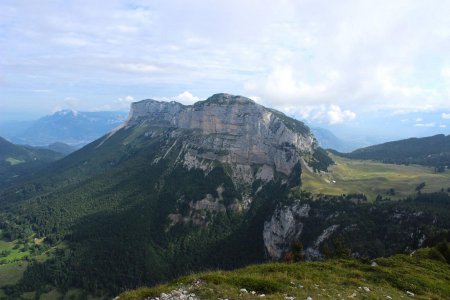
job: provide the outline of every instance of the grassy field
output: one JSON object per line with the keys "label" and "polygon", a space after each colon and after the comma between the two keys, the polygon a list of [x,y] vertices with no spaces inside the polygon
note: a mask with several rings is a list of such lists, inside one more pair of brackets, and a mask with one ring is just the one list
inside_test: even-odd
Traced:
{"label": "grassy field", "polygon": [[18,262],[10,263],[2,265],[0,265],[0,287],[7,285],[14,284],[18,282],[22,277],[24,272],[27,267],[28,263],[25,261],[20,261]]}
{"label": "grassy field", "polygon": [[158,296],[162,293],[169,293],[173,290],[183,288],[189,293],[193,293],[201,299],[260,299],[262,293],[265,299],[286,299],[291,296],[297,299],[305,299],[310,296],[314,299],[391,299],[410,298],[406,292],[414,293],[414,299],[450,299],[450,276],[449,265],[445,262],[430,259],[430,249],[420,249],[414,256],[404,255],[376,259],[376,266],[356,260],[331,260],[290,264],[270,264],[256,265],[228,272],[220,271],[187,276],[171,283],[151,288],[144,288],[127,292],[120,295],[120,300],[141,299],[151,296]]}
{"label": "grassy field", "polygon": [[[16,284],[21,280],[26,269],[27,269],[28,263],[24,258],[31,255],[28,251],[24,252],[21,252],[17,249],[12,249],[19,241],[7,242],[9,241],[0,240],[0,252],[3,250],[11,250],[12,252],[7,257],[2,259],[7,259],[7,263],[0,264],[0,299],[5,296],[4,290],[2,288],[3,286]],[[58,299],[66,300],[75,299],[86,299],[82,291],[78,289],[69,289],[64,295],[52,287],[51,286],[49,291],[41,295],[39,299],[47,300]],[[51,256],[50,252],[54,251],[56,249],[62,249],[68,246],[61,242],[60,244],[40,254],[31,256],[38,262],[43,262]],[[35,292],[27,292],[21,295],[21,299],[35,299]],[[39,243],[44,239],[34,240],[32,235],[28,240],[28,244]],[[86,295],[88,300],[98,300],[99,298],[92,297],[91,295]],[[1,236],[1,230],[0,232],[0,238]]]}
{"label": "grassy field", "polygon": [[9,163],[11,165],[15,165],[20,164],[25,162],[26,161],[16,159],[11,157],[8,158],[4,160]]}
{"label": "grassy field", "polygon": [[[369,200],[374,200],[378,194],[385,197],[388,196],[394,199],[402,198],[416,193],[415,188],[424,181],[426,185],[422,192],[431,192],[440,191],[443,187],[446,191],[450,186],[450,172],[440,173],[435,173],[433,169],[421,166],[411,165],[410,166],[390,164],[385,164],[377,162],[364,160],[353,160],[331,155],[336,164],[330,167],[329,172],[319,174],[312,172],[303,165],[302,180],[302,189],[315,194],[321,194],[338,195],[356,193],[361,193],[366,195]],[[388,195],[387,193],[391,188],[395,190],[395,195]]]}
{"label": "grassy field", "polygon": [[29,256],[31,256],[30,255],[29,251],[21,251],[20,248],[14,249],[14,247],[17,243],[17,241],[7,242],[9,241],[0,240],[0,253],[3,251],[8,251],[9,253],[8,255],[4,257],[0,257],[0,260],[4,261],[9,262],[17,260],[22,260]]}

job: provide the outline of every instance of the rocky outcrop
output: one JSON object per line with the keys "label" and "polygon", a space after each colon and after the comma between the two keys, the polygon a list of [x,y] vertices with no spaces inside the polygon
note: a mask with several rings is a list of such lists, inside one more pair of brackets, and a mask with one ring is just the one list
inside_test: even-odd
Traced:
{"label": "rocky outcrop", "polygon": [[288,250],[292,242],[299,239],[303,229],[303,224],[300,219],[308,216],[311,207],[307,204],[302,204],[298,202],[293,205],[284,207],[281,209],[276,210],[269,221],[265,222],[264,226],[263,237],[265,248],[269,256],[273,259],[280,260]]}
{"label": "rocky outcrop", "polygon": [[[439,236],[447,234],[449,223],[435,216],[436,207],[428,206],[430,197],[424,194],[422,199],[410,199],[406,202],[398,201],[384,201],[372,203],[353,201],[352,197],[338,196],[330,196],[322,198],[304,194],[302,200],[291,200],[285,205],[278,205],[265,222],[261,233],[267,255],[274,260],[283,259],[294,241],[298,241],[303,244],[305,260],[317,260],[329,255],[339,255],[343,252],[335,247],[341,247],[348,248],[353,257],[375,257],[395,254],[401,252],[410,252],[429,243],[434,240],[439,240]],[[434,205],[447,205],[449,197],[445,194],[434,194]],[[436,200],[439,196],[441,200]]]}
{"label": "rocky outcrop", "polygon": [[[316,140],[303,123],[285,116],[281,113],[264,107],[245,97],[225,94],[216,94],[204,101],[197,102],[193,105],[185,106],[176,102],[163,102],[152,100],[144,100],[132,104],[129,118],[125,124],[125,128],[143,124],[153,127],[190,131],[189,139],[183,139],[183,152],[180,160],[187,167],[201,168],[207,171],[209,161],[218,161],[231,166],[232,176],[236,182],[249,184],[258,178],[265,182],[274,179],[276,172],[288,176],[292,173],[302,154],[312,153],[317,146]],[[256,171],[250,166],[258,166]]]}
{"label": "rocky outcrop", "polygon": [[305,255],[308,259],[312,259],[314,260],[323,258],[323,256],[320,252],[319,248],[323,242],[329,238],[339,227],[340,226],[335,224],[328,227],[324,230],[320,236],[318,236],[314,243],[309,247],[305,250]]}

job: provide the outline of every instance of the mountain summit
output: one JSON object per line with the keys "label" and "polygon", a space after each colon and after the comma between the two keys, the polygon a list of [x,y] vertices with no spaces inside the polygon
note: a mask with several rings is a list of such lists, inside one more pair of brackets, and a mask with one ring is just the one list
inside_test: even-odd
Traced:
{"label": "mountain summit", "polygon": [[189,169],[196,168],[210,172],[217,162],[227,164],[231,169],[231,176],[236,184],[245,183],[251,183],[258,178],[266,182],[276,178],[277,173],[289,177],[302,155],[312,155],[318,146],[308,127],[301,122],[290,118],[279,112],[259,105],[249,98],[225,94],[215,94],[206,100],[187,106],[174,102],[163,102],[152,100],[144,100],[132,104],[129,118],[121,128],[127,130],[138,127],[146,127],[144,135],[152,137],[170,132],[168,136],[171,142],[163,146],[165,156],[179,144],[181,149],[177,156],[177,160]]}

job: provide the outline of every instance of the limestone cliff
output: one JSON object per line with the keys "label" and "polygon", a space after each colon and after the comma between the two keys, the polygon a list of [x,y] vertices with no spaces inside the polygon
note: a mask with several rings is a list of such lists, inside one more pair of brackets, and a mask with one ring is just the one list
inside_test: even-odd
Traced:
{"label": "limestone cliff", "polygon": [[304,226],[300,218],[308,217],[310,206],[307,204],[302,204],[298,202],[291,206],[286,206],[275,211],[270,220],[264,223],[263,238],[266,250],[269,256],[273,259],[281,259],[284,254],[288,251],[293,241],[299,240],[301,234]]}
{"label": "limestone cliff", "polygon": [[208,171],[210,161],[218,161],[231,166],[232,176],[237,183],[248,184],[257,179],[268,182],[273,179],[277,173],[289,176],[303,154],[312,154],[317,146],[317,142],[311,133],[308,127],[301,122],[288,117],[281,113],[257,104],[252,100],[248,98],[226,94],[216,94],[207,99],[188,106],[175,102],[163,102],[152,100],[144,100],[132,104],[130,114],[124,128],[145,124],[151,127],[179,130],[189,130],[193,132],[189,139],[182,140],[184,150],[180,160],[188,168],[201,168]]}

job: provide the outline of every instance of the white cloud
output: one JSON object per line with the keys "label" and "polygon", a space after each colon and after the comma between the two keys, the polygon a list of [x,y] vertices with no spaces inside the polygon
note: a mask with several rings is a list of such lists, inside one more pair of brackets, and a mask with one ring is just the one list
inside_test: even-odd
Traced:
{"label": "white cloud", "polygon": [[310,105],[298,107],[299,106],[289,106],[279,107],[278,109],[283,112],[287,115],[297,118],[311,121],[321,123],[327,124],[334,125],[354,120],[358,115],[354,112],[347,109],[343,110],[340,106],[333,104],[329,105]]}
{"label": "white cloud", "polygon": [[442,113],[442,115],[441,115],[443,119],[450,119],[450,113]]}
{"label": "white cloud", "polygon": [[53,91],[50,89],[33,89],[32,91],[36,93],[50,93]]}
{"label": "white cloud", "polygon": [[186,105],[189,105],[201,100],[198,96],[193,95],[192,93],[188,91],[184,91],[176,96],[168,97],[153,97],[153,99],[161,101],[176,101]]}
{"label": "white cloud", "polygon": [[152,64],[138,63],[123,63],[121,64],[117,64],[116,67],[120,70],[126,71],[127,72],[148,73],[152,73],[159,72],[163,69],[157,66]]}
{"label": "white cloud", "polygon": [[128,95],[128,96],[118,98],[118,102],[120,103],[127,104],[127,105],[134,101],[135,100],[134,97]]}
{"label": "white cloud", "polygon": [[91,107],[87,110],[89,111],[122,111],[129,110],[131,103],[135,101],[135,97],[128,95],[126,96],[117,98],[117,100],[98,106]]}
{"label": "white cloud", "polygon": [[136,34],[139,30],[139,28],[135,26],[121,25],[118,25],[110,27],[112,30],[116,30],[118,32],[122,34]]}
{"label": "white cloud", "polygon": [[64,108],[62,106],[58,105],[56,106],[51,109],[51,113],[53,114],[59,111],[62,111]]}
{"label": "white cloud", "polygon": [[200,98],[191,94],[189,91],[184,91],[184,92],[172,98],[174,100],[179,102],[183,104],[192,104],[200,100]]}
{"label": "white cloud", "polygon": [[256,102],[260,102],[261,101],[261,97],[253,95],[254,96],[248,96],[248,98],[249,98]]}
{"label": "white cloud", "polygon": [[310,104],[315,103],[320,104],[328,101],[325,99],[332,93],[333,83],[339,79],[339,73],[335,70],[331,70],[325,74],[324,73],[325,79],[321,82],[313,83],[296,79],[293,68],[290,66],[284,65],[286,66],[276,66],[268,76],[250,80],[245,85],[246,93],[254,93],[267,100],[269,104],[282,105],[289,105]]}
{"label": "white cloud", "polygon": [[438,126],[441,128],[446,128],[447,126],[442,124]]}
{"label": "white cloud", "polygon": [[88,41],[82,38],[81,38],[66,36],[67,37],[62,37],[54,39],[54,41],[55,43],[60,44],[66,46],[80,47],[88,45],[89,43]]}
{"label": "white cloud", "polygon": [[[2,36],[1,83],[8,83],[8,91],[22,91],[0,96],[0,102],[6,102],[8,107],[33,107],[22,104],[37,95],[31,90],[48,86],[49,81],[55,86],[52,98],[63,99],[69,89],[73,95],[93,102],[84,101],[84,107],[107,105],[120,94],[132,92],[143,97],[176,95],[181,88],[209,95],[222,91],[258,97],[258,102],[285,111],[296,112],[307,111],[311,106],[316,113],[323,106],[325,116],[332,104],[342,108],[341,112],[331,111],[332,118],[349,110],[360,115],[369,111],[373,113],[450,110],[450,69],[448,63],[450,29],[450,1],[433,0],[429,2],[419,0],[403,1],[380,0],[376,1],[311,1],[285,0],[276,2],[265,0],[216,0],[212,6],[206,1],[161,1],[134,0],[131,4],[124,1],[101,1],[101,5],[93,6],[54,1],[28,1],[26,5],[20,1],[5,0],[0,2]],[[52,107],[55,102],[42,97],[38,106]]]}
{"label": "white cloud", "polygon": [[356,114],[350,110],[346,110],[342,111],[340,107],[336,105],[332,105],[331,104],[330,109],[327,113],[328,121],[328,123],[332,125],[335,124],[343,123],[343,122],[352,120],[356,118]]}
{"label": "white cloud", "polygon": [[435,127],[436,124],[433,122],[429,123],[417,123],[413,126],[418,127]]}
{"label": "white cloud", "polygon": [[260,96],[252,96],[262,104],[270,107],[274,107],[288,114],[296,114],[305,119],[317,121],[330,124],[337,124],[350,121],[356,118],[356,113],[350,110],[342,110],[340,106],[334,103],[338,96],[334,90],[341,77],[340,73],[337,70],[331,69],[323,73],[323,79],[319,82],[311,82],[296,80],[293,68],[289,66],[276,66],[267,77],[263,77],[256,80],[248,81],[245,86],[248,93],[254,93]]}
{"label": "white cloud", "polygon": [[420,118],[416,118],[416,120],[414,121],[419,122],[423,121],[423,118],[419,117]]}
{"label": "white cloud", "polygon": [[64,105],[65,107],[70,109],[73,110],[77,109],[80,105],[80,100],[78,98],[72,97],[66,97],[64,100]]}
{"label": "white cloud", "polygon": [[450,67],[443,67],[441,70],[441,76],[447,79],[450,79]]}

